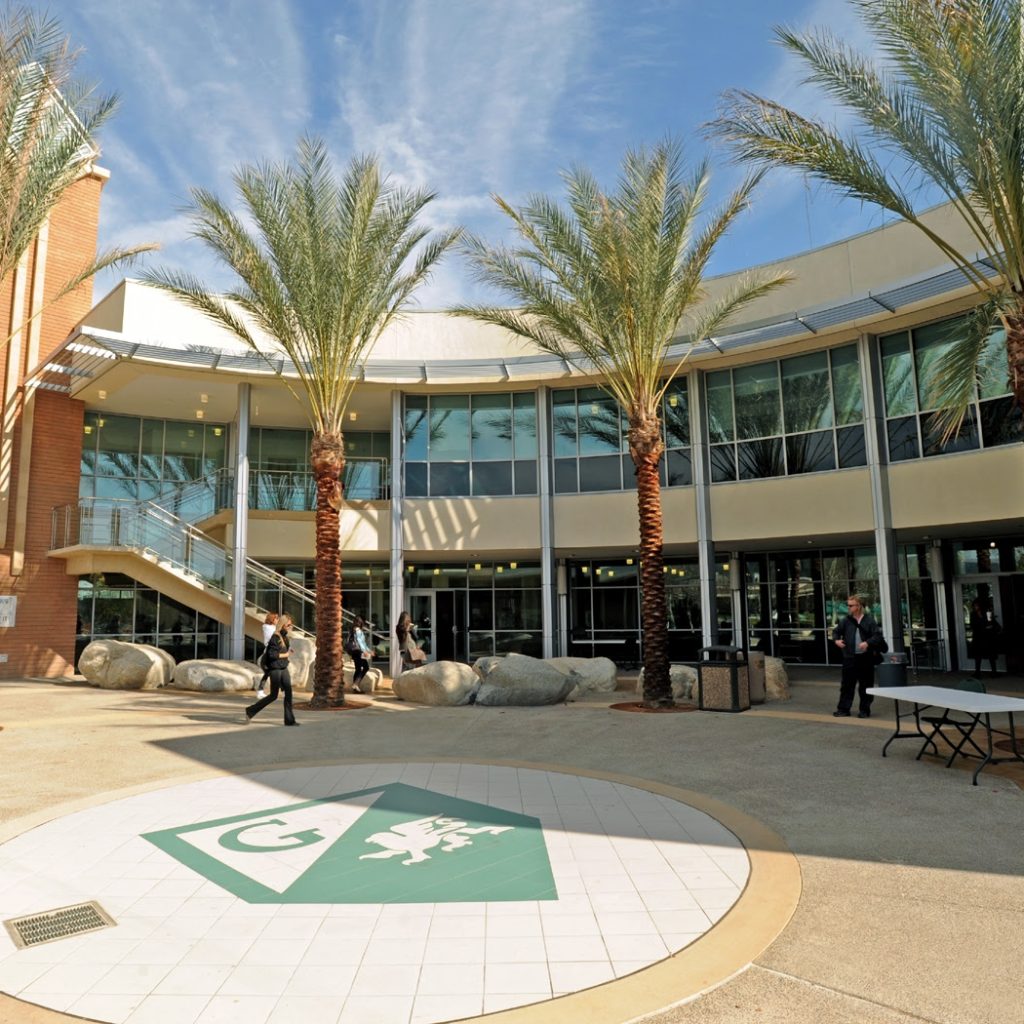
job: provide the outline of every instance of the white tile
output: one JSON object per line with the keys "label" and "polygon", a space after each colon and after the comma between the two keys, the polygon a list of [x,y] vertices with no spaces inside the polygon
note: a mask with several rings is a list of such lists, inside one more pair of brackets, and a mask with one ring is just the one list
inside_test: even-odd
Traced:
{"label": "white tile", "polygon": [[691,943],[700,938],[703,933],[662,933],[661,938],[671,953],[675,953],[690,945]]}
{"label": "white tile", "polygon": [[593,913],[578,914],[550,915],[543,918],[542,924],[545,937],[560,936],[600,936],[600,929]]}
{"label": "white tile", "polygon": [[373,939],[426,939],[431,926],[431,917],[427,915],[417,916],[393,916],[379,919],[373,933]]}
{"label": "white tile", "polygon": [[639,960],[620,960],[612,962],[616,977],[622,977],[634,973],[651,965],[651,961]]}
{"label": "white tile", "polygon": [[546,993],[550,996],[550,982],[547,964],[517,963],[488,963],[485,967],[484,987],[485,995],[504,994]]}
{"label": "white tile", "polygon": [[544,939],[539,936],[488,937],[485,944],[485,960],[490,963],[515,963],[546,962],[547,954]]}
{"label": "white tile", "polygon": [[370,997],[411,996],[415,995],[420,969],[419,965],[367,964],[364,963],[357,972],[352,985],[350,997],[346,1004],[346,1013],[353,997]]}
{"label": "white tile", "polygon": [[81,1017],[106,1021],[112,1024],[122,1024],[145,997],[141,995],[87,993],[74,1001],[68,1008],[68,1012]]}
{"label": "white tile", "polygon": [[552,963],[550,967],[551,982],[554,995],[564,994],[607,982],[615,978],[615,972],[609,961],[605,959],[604,961]]}
{"label": "white tile", "polygon": [[219,995],[212,998],[204,1009],[196,1019],[195,1024],[265,1024],[278,1000],[276,996],[256,995],[247,996],[237,995]]}
{"label": "white tile", "polygon": [[53,965],[42,963],[25,963],[19,961],[0,963],[0,991],[16,994],[24,987],[29,985],[49,970]]}
{"label": "white tile", "polygon": [[632,892],[590,892],[590,899],[594,910],[599,913],[604,912],[625,912],[644,911],[646,907],[640,895],[634,891]]}
{"label": "white tile", "polygon": [[739,898],[739,890],[734,887],[722,887],[720,888],[705,888],[691,889],[691,893],[703,909],[726,909],[732,906]]}
{"label": "white tile", "polygon": [[646,893],[642,894],[643,902],[648,910],[655,911],[699,910],[699,904],[692,894],[684,889],[677,891],[665,891]]}
{"label": "white tile", "polygon": [[[43,974],[24,988],[20,995],[34,1001],[37,993],[46,993],[50,994],[71,993],[77,997],[88,991],[110,972],[112,966],[99,964],[60,964],[52,966]],[[129,994],[133,991],[148,991],[148,989],[104,989],[108,993]]]}
{"label": "white tile", "polygon": [[265,963],[294,966],[304,961],[304,954],[310,943],[308,939],[266,939],[261,936],[250,947],[240,962],[244,964]]}
{"label": "white tile", "polygon": [[336,997],[340,1004],[349,993],[357,970],[356,965],[334,965],[327,971],[322,966],[308,965],[301,965],[296,969],[289,982],[286,991],[289,996]]}
{"label": "white tile", "polygon": [[465,939],[447,938],[436,939],[430,938],[427,942],[422,960],[423,964],[466,964],[483,963],[485,956],[485,941],[480,938],[469,938]]}
{"label": "white tile", "polygon": [[541,917],[535,912],[529,915],[507,916],[494,916],[488,915],[486,925],[486,934],[488,939],[494,938],[521,937],[538,937],[542,936]]}
{"label": "white tile", "polygon": [[603,939],[599,936],[591,937],[555,937],[549,936],[546,940],[547,958],[551,963],[562,962],[604,961],[608,960],[608,953]]}
{"label": "white tile", "polygon": [[278,916],[270,920],[259,936],[260,941],[269,940],[311,940],[317,932],[322,922],[318,918],[302,917],[282,917]]}
{"label": "white tile", "polygon": [[202,940],[194,945],[190,952],[182,959],[181,964],[210,964],[235,965],[242,961],[254,940],[247,937],[232,938],[224,937]]}
{"label": "white tile", "polygon": [[209,964],[190,964],[175,966],[159,983],[153,990],[156,994],[169,995],[212,996],[227,979],[234,968],[226,964],[217,965]]}
{"label": "white tile", "polygon": [[193,1024],[210,1001],[208,995],[148,995],[127,1019],[125,1024]]}
{"label": "white tile", "polygon": [[711,923],[706,914],[700,910],[653,910],[650,915],[659,932],[663,933],[700,933],[710,928]]}
{"label": "white tile", "polygon": [[420,995],[414,1000],[410,1024],[433,1024],[439,1022],[478,1016],[483,1012],[483,997],[463,995],[457,996],[444,995],[438,996]]}
{"label": "white tile", "polygon": [[486,922],[486,917],[482,915],[468,915],[453,917],[435,916],[431,923],[429,931],[429,940],[448,938],[461,939],[481,939],[485,936]]}
{"label": "white tile", "polygon": [[289,995],[284,996],[279,1000],[269,1018],[267,1024],[336,1024],[344,1004],[344,997],[317,995]]}
{"label": "white tile", "polygon": [[284,992],[295,969],[294,965],[282,965],[269,963],[259,964],[246,964],[235,967],[224,981],[218,991],[218,995],[229,996],[279,996]]}
{"label": "white tile", "polygon": [[660,936],[636,935],[605,935],[605,944],[611,961],[642,960],[653,962],[665,958],[668,954],[668,950]]}
{"label": "white tile", "polygon": [[485,994],[484,1001],[484,1014],[495,1013],[499,1011],[550,999],[552,995],[548,992],[526,993],[497,993]]}
{"label": "white tile", "polygon": [[338,1019],[338,1024],[409,1024],[414,998],[397,996],[349,996]]}
{"label": "white tile", "polygon": [[650,914],[645,911],[620,913],[616,912],[606,913],[599,912],[596,916],[602,932],[603,936],[618,935],[657,935],[657,929]]}
{"label": "white tile", "polygon": [[148,939],[136,944],[132,950],[127,953],[121,958],[120,963],[125,964],[174,965],[192,950],[193,943],[187,940],[167,941],[159,941],[152,939]]}
{"label": "white tile", "polygon": [[482,1001],[484,978],[484,965],[450,964],[452,965],[424,965],[420,973],[418,985],[416,992],[417,996],[475,996]]}
{"label": "white tile", "polygon": [[304,965],[312,965],[321,966],[339,964],[348,964],[357,965],[361,963],[368,944],[368,939],[324,939],[318,938],[305,948],[300,962]]}
{"label": "white tile", "polygon": [[24,998],[33,1003],[62,1012],[66,1010],[79,996],[77,993],[57,993],[35,992],[31,996],[25,995]]}
{"label": "white tile", "polygon": [[373,938],[367,946],[362,962],[374,964],[417,965],[421,963],[427,942],[426,938],[407,939],[397,938]]}

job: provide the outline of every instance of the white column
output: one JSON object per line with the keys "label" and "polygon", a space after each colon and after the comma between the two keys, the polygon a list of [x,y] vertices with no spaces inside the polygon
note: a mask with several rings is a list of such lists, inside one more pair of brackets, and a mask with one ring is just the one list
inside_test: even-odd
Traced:
{"label": "white column", "polygon": [[402,662],[395,635],[395,627],[404,607],[404,552],[403,519],[403,443],[404,432],[402,392],[398,389],[392,389],[391,395],[390,520],[390,581],[389,604],[390,626],[390,673],[393,680],[401,672]]}
{"label": "white column", "polygon": [[251,384],[243,383],[238,386],[238,408],[234,426],[234,507],[231,623],[230,636],[230,659],[244,661],[248,506],[249,478],[249,447]]}
{"label": "white column", "polygon": [[878,566],[880,600],[882,611],[881,627],[892,651],[904,651],[903,632],[900,615],[900,590],[895,535],[892,523],[885,430],[880,373],[875,357],[875,346],[870,336],[862,335],[858,342],[858,353],[864,409],[865,441],[872,497],[874,541]]}
{"label": "white column", "polygon": [[717,643],[717,599],[710,485],[710,460],[705,395],[705,374],[699,371],[690,372],[688,386],[691,439],[691,461],[695,498],[703,647]]}
{"label": "white column", "polygon": [[557,624],[556,583],[556,569],[554,556],[553,535],[554,531],[552,485],[552,466],[550,432],[550,388],[541,385],[536,392],[536,414],[538,449],[538,479],[541,551],[540,555],[542,578],[542,657],[549,658],[554,657]]}

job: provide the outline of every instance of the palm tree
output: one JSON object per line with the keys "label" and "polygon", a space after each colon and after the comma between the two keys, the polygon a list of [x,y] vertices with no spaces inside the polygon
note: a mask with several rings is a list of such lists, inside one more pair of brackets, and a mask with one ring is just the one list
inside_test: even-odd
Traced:
{"label": "palm tree", "polygon": [[[880,67],[826,30],[802,34],[783,28],[775,29],[778,40],[804,64],[808,81],[819,86],[853,116],[853,126],[846,131],[744,90],[727,92],[722,115],[710,126],[729,143],[736,156],[762,167],[791,167],[835,187],[844,195],[878,205],[921,229],[975,286],[981,302],[939,362],[929,388],[946,439],[957,431],[974,396],[989,340],[1000,325],[1005,329],[1007,371],[1016,406],[1024,408],[1024,132],[1024,0],[853,0],[885,63]],[[913,196],[921,185],[946,197],[996,276],[980,272],[973,256],[928,226],[914,210]]]}
{"label": "palm tree", "polygon": [[[77,57],[57,21],[25,9],[8,9],[0,13],[0,281],[8,279],[38,235],[57,203],[72,185],[85,174],[98,156],[95,135],[117,105],[115,96],[95,97],[91,89],[73,77]],[[35,316],[105,268],[130,262],[153,245],[144,245],[128,248],[113,248],[97,255],[58,287]]]}
{"label": "palm tree", "polygon": [[340,182],[333,173],[323,141],[303,139],[294,164],[243,166],[233,177],[241,205],[254,230],[205,189],[192,189],[193,236],[201,239],[238,278],[236,289],[217,295],[192,275],[165,270],[147,275],[148,281],[166,290],[237,336],[261,355],[267,355],[253,329],[270,337],[291,360],[300,384],[288,388],[307,411],[312,430],[310,461],[316,487],[316,663],[312,707],[323,708],[343,702],[340,519],[345,461],[343,427],[346,408],[366,355],[383,330],[401,313],[439,258],[460,236],[457,230],[429,235],[416,221],[435,194],[390,186],[373,158],[353,158]]}
{"label": "palm tree", "polygon": [[659,466],[664,448],[661,399],[682,363],[666,364],[669,347],[680,338],[682,320],[692,343],[712,334],[745,305],[789,279],[786,274],[744,276],[723,298],[708,302],[702,282],[714,246],[750,198],[758,176],[748,178],[704,227],[697,227],[709,186],[708,165],[703,162],[686,177],[679,145],[669,141],[652,148],[627,152],[616,191],[606,194],[587,171],[577,168],[565,174],[568,210],[545,196],[533,196],[519,210],[495,195],[495,202],[513,223],[520,240],[518,248],[492,247],[475,238],[464,244],[481,281],[502,290],[521,304],[515,309],[476,305],[452,311],[500,326],[569,361],[587,375],[595,374],[626,414],[628,441],[637,476],[644,640],[645,704],[667,706],[673,704],[669,679]]}

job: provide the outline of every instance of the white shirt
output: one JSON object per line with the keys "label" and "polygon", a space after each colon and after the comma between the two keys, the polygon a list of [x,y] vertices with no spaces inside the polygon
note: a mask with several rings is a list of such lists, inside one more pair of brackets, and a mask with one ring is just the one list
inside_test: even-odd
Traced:
{"label": "white shirt", "polygon": [[267,645],[276,630],[276,625],[272,623],[263,623],[262,628],[263,641],[264,645]]}

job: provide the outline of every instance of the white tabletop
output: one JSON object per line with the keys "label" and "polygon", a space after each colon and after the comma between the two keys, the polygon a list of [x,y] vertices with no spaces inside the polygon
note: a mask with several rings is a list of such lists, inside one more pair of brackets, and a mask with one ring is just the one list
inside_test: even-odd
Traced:
{"label": "white tabletop", "polygon": [[934,706],[973,714],[1001,712],[1017,712],[1024,713],[1024,699],[990,694],[965,691],[942,687],[918,686],[877,687],[869,688],[866,692],[870,695],[919,704]]}

